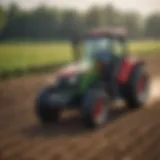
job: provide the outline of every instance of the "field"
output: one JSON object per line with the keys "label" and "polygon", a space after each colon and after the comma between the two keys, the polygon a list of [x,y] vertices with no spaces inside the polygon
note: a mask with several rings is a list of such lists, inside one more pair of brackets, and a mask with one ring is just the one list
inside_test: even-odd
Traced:
{"label": "field", "polygon": [[31,43],[23,44],[19,43],[21,44],[1,44],[0,47],[0,71],[9,70],[13,70],[18,68],[22,68],[25,69],[29,67],[40,66],[49,64],[53,63],[57,63],[61,61],[64,61],[72,58],[70,56],[71,50],[71,49],[69,45],[64,43],[62,45],[61,43],[59,44],[53,43],[55,44],[50,43],[44,44],[46,43],[41,44],[37,44]]}
{"label": "field", "polygon": [[[27,68],[39,66],[43,66],[58,63],[65,61],[71,60],[72,58],[72,51],[71,46],[67,43],[54,43],[31,43],[27,42],[29,43],[16,43],[0,44],[0,72],[11,71],[17,69],[22,69],[26,70]],[[157,53],[160,51],[160,42],[158,41],[144,41],[142,42],[130,42],[129,45],[129,52],[133,54],[142,54],[147,53],[145,54],[154,53],[152,52]]]}
{"label": "field", "polygon": [[[106,127],[95,131],[88,131],[84,129],[79,116],[77,112],[64,112],[62,116],[62,121],[57,125],[50,126],[43,128],[36,117],[34,110],[34,102],[36,94],[40,87],[46,84],[47,80],[52,80],[53,76],[53,72],[49,73],[45,73],[38,75],[31,75],[12,79],[0,82],[0,160],[100,160],[160,160],[160,113],[159,101],[155,104],[150,105],[150,108],[142,108],[137,110],[131,111],[125,107],[117,108],[113,108],[111,114],[112,115]],[[159,67],[160,55],[154,55],[149,55],[144,57],[149,71],[153,78],[159,76]],[[155,85],[157,91],[160,91],[160,85]]]}

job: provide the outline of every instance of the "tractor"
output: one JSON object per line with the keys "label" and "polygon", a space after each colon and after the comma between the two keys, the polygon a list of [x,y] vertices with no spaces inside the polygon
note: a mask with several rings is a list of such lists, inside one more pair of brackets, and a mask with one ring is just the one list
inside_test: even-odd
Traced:
{"label": "tractor", "polygon": [[119,71],[115,72],[114,79],[118,88],[120,95],[120,99],[122,99],[130,109],[139,108],[145,104],[148,98],[149,94],[149,76],[147,70],[146,72],[145,63],[141,60],[136,58],[129,55],[127,48],[127,33],[125,29],[119,28],[93,28],[88,31],[83,37],[74,37],[72,41],[74,57],[74,61],[70,64],[59,69],[56,73],[56,81],[51,85],[46,86],[41,89],[37,96],[35,104],[36,114],[40,120],[42,124],[57,123],[60,119],[61,112],[65,109],[71,109],[76,108],[81,113],[82,120],[85,126],[91,128],[98,128],[104,126],[106,123],[110,114],[111,102],[111,98],[112,96],[110,86],[110,81],[106,78],[105,81],[101,79],[99,72],[95,66],[94,59],[95,55],[101,56],[103,53],[103,57],[106,61],[105,65],[106,69],[105,74],[109,78],[114,68],[113,66],[118,65],[118,70]]}

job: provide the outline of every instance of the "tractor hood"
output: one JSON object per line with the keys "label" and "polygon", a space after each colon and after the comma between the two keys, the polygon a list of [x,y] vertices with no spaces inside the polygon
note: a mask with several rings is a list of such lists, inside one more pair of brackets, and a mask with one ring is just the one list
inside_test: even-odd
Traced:
{"label": "tractor hood", "polygon": [[58,71],[56,75],[60,77],[66,77],[78,74],[83,73],[87,71],[91,68],[91,63],[87,62],[83,62],[77,61],[79,62],[75,62],[66,66],[65,66],[59,70]]}

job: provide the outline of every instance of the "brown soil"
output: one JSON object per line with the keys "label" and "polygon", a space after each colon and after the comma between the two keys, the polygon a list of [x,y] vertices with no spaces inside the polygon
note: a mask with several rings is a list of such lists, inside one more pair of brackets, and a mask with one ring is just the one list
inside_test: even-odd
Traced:
{"label": "brown soil", "polygon": [[[112,110],[111,117],[106,127],[99,130],[91,131],[87,131],[82,124],[79,116],[77,113],[65,112],[61,122],[56,125],[46,127],[42,127],[35,115],[34,108],[34,99],[39,88],[46,84],[46,81],[51,79],[51,74],[43,74],[39,75],[35,75],[8,80],[0,83],[0,160],[75,160],[97,160],[101,159],[108,160],[160,160],[160,122],[159,118],[160,112],[159,103],[157,103],[150,109],[142,109],[131,111],[124,107],[120,108],[116,108]],[[145,59],[149,71],[152,76],[157,76],[159,72],[159,64],[160,56],[156,55],[146,57]]]}

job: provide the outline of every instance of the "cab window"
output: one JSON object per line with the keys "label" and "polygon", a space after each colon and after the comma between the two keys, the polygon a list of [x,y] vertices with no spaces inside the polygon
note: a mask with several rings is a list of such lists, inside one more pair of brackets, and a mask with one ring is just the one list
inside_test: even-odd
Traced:
{"label": "cab window", "polygon": [[120,56],[124,54],[124,45],[121,41],[117,40],[114,40],[113,51],[114,54],[118,56]]}

